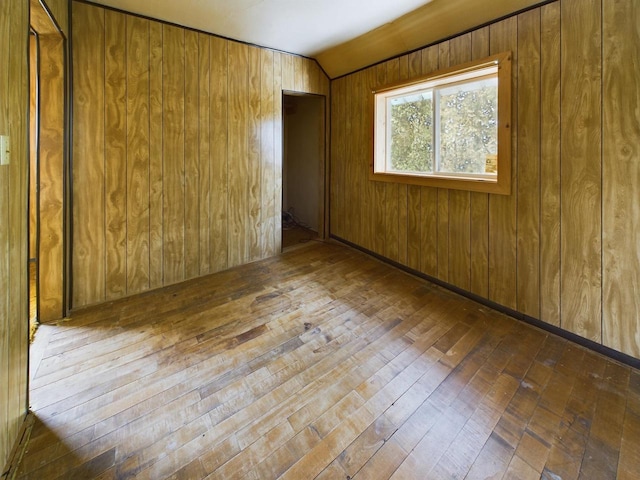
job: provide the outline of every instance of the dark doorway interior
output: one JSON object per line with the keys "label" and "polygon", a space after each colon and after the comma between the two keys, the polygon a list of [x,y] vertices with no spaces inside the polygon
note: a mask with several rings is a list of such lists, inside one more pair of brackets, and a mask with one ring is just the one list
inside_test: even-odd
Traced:
{"label": "dark doorway interior", "polygon": [[325,96],[285,94],[283,98],[284,135],[283,162],[282,240],[283,250],[324,236],[324,209],[325,187],[324,177],[325,167]]}

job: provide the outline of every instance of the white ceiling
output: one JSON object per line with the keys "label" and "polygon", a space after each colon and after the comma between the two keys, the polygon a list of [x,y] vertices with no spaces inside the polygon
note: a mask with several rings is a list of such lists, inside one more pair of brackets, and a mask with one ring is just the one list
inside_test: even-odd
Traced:
{"label": "white ceiling", "polygon": [[381,61],[422,47],[538,4],[544,0],[90,0],[96,3],[245,42],[305,56],[315,58],[331,79]]}
{"label": "white ceiling", "polygon": [[366,33],[426,4],[433,0],[177,0],[93,0],[97,3],[242,41],[310,57],[337,45]]}

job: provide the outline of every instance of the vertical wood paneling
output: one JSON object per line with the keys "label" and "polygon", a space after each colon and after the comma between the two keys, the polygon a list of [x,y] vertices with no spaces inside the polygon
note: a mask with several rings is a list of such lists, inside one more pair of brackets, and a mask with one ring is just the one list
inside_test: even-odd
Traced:
{"label": "vertical wood paneling", "polygon": [[561,121],[561,184],[562,192],[561,209],[561,275],[562,327],[577,334],[595,341],[601,341],[601,224],[601,204],[602,198],[601,179],[601,0],[563,0],[561,6],[561,64],[562,68],[561,101],[562,114]]}
{"label": "vertical wood paneling", "polygon": [[[489,195],[485,193],[471,192],[470,219],[470,270],[470,291],[483,297],[488,298],[489,272],[488,263],[489,249],[488,245],[489,227]],[[485,27],[472,32],[472,59],[477,60],[487,57],[489,53],[489,27]]]}
{"label": "vertical wood paneling", "polygon": [[163,195],[163,260],[164,284],[177,283],[185,278],[185,194],[184,174],[185,170],[184,157],[185,121],[185,68],[184,29],[164,24],[163,29]]}
{"label": "vertical wood paneling", "polygon": [[[385,230],[386,234],[384,255],[395,261],[399,261],[399,252],[400,248],[399,243],[399,217],[400,201],[399,197],[400,187],[398,183],[384,183],[385,195],[385,201],[384,205],[385,213]],[[386,77],[386,82],[390,84],[399,81],[399,59],[394,59],[385,63],[387,68]]]}
{"label": "vertical wood paneling", "polygon": [[[37,54],[38,42],[36,35],[30,35],[29,40],[29,74],[30,78],[29,97],[29,232],[37,232],[37,208],[33,207],[37,205],[37,197],[36,193],[37,181],[37,114],[38,102],[37,91],[38,73],[37,64],[38,56]],[[36,240],[38,236],[29,234],[29,259],[35,259],[37,255]]]}
{"label": "vertical wood paneling", "polygon": [[126,15],[111,11],[105,11],[105,163],[105,217],[106,271],[106,299],[120,298],[127,292],[127,91],[126,64],[122,60],[126,55]]}
{"label": "vertical wood paneling", "polygon": [[164,189],[163,184],[163,82],[163,29],[161,24],[154,22],[150,22],[149,31],[149,158],[149,265],[150,288],[156,288],[163,285],[163,271],[164,267],[163,248]]}
{"label": "vertical wood paneling", "polygon": [[[385,250],[386,231],[385,224],[386,217],[385,213],[386,197],[386,185],[381,182],[375,182],[374,206],[376,204],[375,213],[375,234],[374,251],[380,254],[384,254]],[[376,73],[376,86],[384,85],[388,83],[387,76],[387,69],[385,64],[380,64],[375,67]],[[344,91],[342,99],[348,99],[352,92]],[[344,138],[342,142],[349,144],[348,138]],[[345,183],[345,190],[349,185]]]}
{"label": "vertical wood paneling", "polygon": [[283,90],[295,91],[295,74],[294,59],[291,55],[282,54],[281,57],[282,91]]}
{"label": "vertical wood paneling", "polygon": [[43,322],[61,319],[63,315],[63,270],[64,266],[63,253],[64,145],[65,82],[64,69],[61,63],[64,58],[64,47],[63,38],[58,35],[44,35],[39,37],[40,49],[40,81],[39,85],[40,103],[39,121],[40,125],[39,148],[39,216],[40,220],[39,229],[38,277],[39,321]]}
{"label": "vertical wood paneling", "polygon": [[[339,220],[344,217],[344,210],[339,197],[339,193],[344,186],[344,181],[333,181],[337,178],[342,178],[340,173],[345,163],[342,147],[344,143],[340,141],[342,130],[344,126],[344,122],[337,123],[332,121],[329,126],[331,133],[331,147],[330,167],[331,173],[330,204],[330,230],[332,234],[339,235]],[[333,115],[341,118],[345,117],[342,111],[346,102],[340,100],[344,83],[344,79],[338,79],[332,82],[331,111]],[[334,211],[339,214],[333,215]]]}
{"label": "vertical wood paneling", "polygon": [[26,411],[27,375],[27,281],[26,277],[27,255],[27,176],[28,166],[27,141],[28,121],[26,113],[29,100],[29,81],[27,73],[28,31],[28,2],[17,0],[6,0],[0,3],[0,56],[3,60],[3,68],[0,77],[0,134],[11,136],[11,164],[0,166],[0,386],[0,464],[5,465],[11,449],[15,442]]}
{"label": "vertical wood paneling", "polygon": [[[408,264],[408,188],[406,184],[398,184],[398,260],[402,264]],[[399,59],[399,71],[398,80],[409,80],[409,56],[404,56]]]}
{"label": "vertical wood paneling", "polygon": [[490,195],[489,200],[489,299],[513,309],[517,307],[516,297],[516,238],[517,186],[518,151],[517,132],[517,104],[513,99],[517,99],[517,18],[512,17],[490,26],[490,54],[508,51],[512,51],[512,195]]}
{"label": "vertical wood paneling", "polygon": [[261,107],[261,70],[260,49],[256,47],[250,47],[249,52],[248,115],[248,193],[248,257],[251,262],[264,256],[264,248],[262,243],[263,229],[261,211],[261,194],[262,172],[260,153],[261,143],[261,127],[260,123]]}
{"label": "vertical wood paneling", "polygon": [[640,65],[637,60],[640,56],[640,5],[635,0],[622,0],[615,2],[605,0],[603,14],[604,123],[603,128],[603,266],[603,343],[610,347],[636,357],[640,357],[640,116],[640,91],[638,87],[640,76]]}
{"label": "vertical wood paneling", "polygon": [[106,259],[105,236],[105,196],[104,167],[105,145],[104,140],[105,76],[105,53],[104,10],[95,8],[85,4],[74,3],[74,14],[83,20],[73,23],[73,38],[93,39],[89,41],[76,42],[74,48],[74,65],[83,67],[73,69],[74,88],[76,93],[73,97],[74,125],[83,125],[82,129],[75,129],[73,137],[73,248],[72,271],[74,288],[72,298],[73,305],[84,305],[102,302],[105,298],[105,267]]}
{"label": "vertical wood paneling", "polygon": [[[450,192],[448,189],[438,188],[437,191],[437,278],[446,282],[449,282],[449,198]],[[449,40],[438,44],[438,69],[447,68],[449,65]]]}
{"label": "vertical wood paneling", "polygon": [[541,163],[540,170],[541,192],[540,225],[540,319],[553,325],[560,326],[560,201],[561,197],[560,178],[560,30],[560,3],[552,3],[541,8],[541,92],[540,99],[541,121]]}
{"label": "vertical wood paneling", "polygon": [[184,30],[185,40],[184,44],[185,52],[185,70],[184,74],[185,86],[185,111],[184,124],[185,128],[184,161],[184,241],[185,268],[185,278],[193,278],[199,275],[200,243],[200,203],[202,199],[199,190],[199,110],[199,64],[198,33],[190,30]]}
{"label": "vertical wood paneling", "polygon": [[261,80],[260,87],[261,91],[260,96],[260,162],[262,169],[260,211],[262,227],[263,249],[265,255],[274,255],[278,253],[275,247],[276,243],[275,239],[276,223],[280,218],[275,206],[275,146],[276,142],[275,135],[275,124],[280,120],[275,117],[274,98],[275,93],[274,84],[274,52],[265,49],[260,51],[260,70]]}
{"label": "vertical wood paneling", "polygon": [[229,266],[235,266],[245,263],[248,259],[248,201],[247,182],[249,173],[248,142],[249,138],[248,99],[249,88],[248,84],[249,64],[249,58],[248,45],[231,43],[229,47],[229,162],[229,235]]}
{"label": "vertical wood paneling", "polygon": [[[369,181],[370,162],[372,153],[370,144],[367,144],[367,148],[363,148],[360,180],[363,193],[363,199],[361,203],[361,220],[360,224],[363,246],[371,251],[375,248],[375,212],[378,207],[375,203],[375,182]],[[362,142],[366,142],[370,132],[366,129],[366,125],[371,125],[373,112],[371,107],[372,95],[371,93],[375,87],[375,77],[376,73],[374,68],[368,68],[363,73],[363,90],[361,93],[361,114],[365,119],[366,124],[361,125]]]}
{"label": "vertical wood paneling", "polygon": [[518,94],[517,98],[518,124],[517,246],[517,310],[538,319],[540,312],[539,238],[540,220],[540,50],[540,9],[535,9],[518,16]]}
{"label": "vertical wood paneling", "polygon": [[[637,285],[639,281],[637,255],[638,192],[637,145],[637,62],[632,61],[639,52],[638,9],[631,0],[561,0],[481,28],[468,34],[367,69],[367,87],[356,80],[358,73],[333,81],[332,126],[332,233],[415,268],[503,305],[639,357]],[[409,78],[470,58],[477,59],[503,51],[513,52],[512,93],[512,194],[492,195],[423,188],[406,188],[406,260],[396,248],[400,221],[404,225],[404,202],[398,202],[397,186],[370,181],[353,188],[352,165],[361,161],[359,154],[372,139],[352,137],[352,131],[365,131],[370,118],[353,116],[367,89],[390,83],[395,71],[409,71]],[[354,233],[348,227],[354,210],[364,212]],[[419,52],[422,72],[415,72]]]}
{"label": "vertical wood paneling", "polygon": [[127,202],[126,230],[127,242],[127,293],[136,293],[149,289],[149,263],[150,259],[149,246],[150,241],[149,222],[149,69],[149,21],[131,16],[126,18],[127,40],[126,61],[127,73],[126,90],[127,102],[126,106],[127,148],[126,152]]}
{"label": "vertical wood paneling", "polygon": [[[9,318],[9,335],[23,341],[10,341],[8,347],[8,359],[9,381],[4,387],[8,392],[8,407],[9,432],[17,432],[24,417],[26,385],[24,376],[27,369],[24,342],[27,337],[27,329],[26,294],[25,289],[27,268],[27,218],[26,214],[27,182],[27,130],[26,111],[28,103],[27,52],[28,33],[25,27],[27,16],[26,1],[22,5],[14,4],[13,8],[10,31],[10,42],[17,43],[21,49],[11,56],[8,71],[14,74],[9,78],[8,101],[9,118],[16,122],[9,122],[8,134],[14,139],[12,143],[12,160],[9,166],[9,201],[8,205],[10,233],[9,252],[9,286],[8,290]],[[10,438],[12,444],[14,439]]]}
{"label": "vertical wood paneling", "polygon": [[[289,88],[329,95],[329,82],[314,61],[235,42],[127,14],[107,11],[107,37],[104,33],[104,9],[94,5],[76,4],[74,42],[83,45],[73,59],[76,74],[75,99],[79,113],[74,124],[74,141],[81,147],[74,149],[74,219],[77,237],[74,243],[74,307],[105,301],[105,273],[96,283],[95,266],[105,267],[109,273],[109,300],[180,281],[281,252],[282,133],[282,93],[284,77]],[[93,236],[103,238],[97,249],[90,246]],[[104,173],[102,178],[87,173],[89,167]],[[86,289],[100,289],[102,296],[88,294]],[[96,193],[105,189],[105,178],[108,191],[96,198]]]}
{"label": "vertical wood paneling", "polygon": [[[420,194],[421,190],[421,186],[411,185],[407,186],[407,259],[406,263],[411,269],[420,270],[420,250],[421,240],[420,236],[421,228],[420,222],[421,208]],[[418,51],[408,55],[408,78],[414,78],[420,75],[422,71],[422,52]],[[375,204],[370,207],[375,209]]]}
{"label": "vertical wood paneling", "polygon": [[[449,226],[448,255],[449,281],[454,284],[466,290],[470,290],[471,265],[471,240],[470,236],[471,218],[471,199],[470,192],[453,190],[449,194],[449,203],[448,220]],[[455,65],[471,61],[471,34],[469,33],[450,40],[449,45],[449,65]]]}
{"label": "vertical wood paneling", "polygon": [[283,127],[281,119],[283,118],[282,103],[282,90],[284,89],[282,77],[282,58],[287,56],[278,52],[274,52],[274,79],[273,83],[274,93],[274,107],[273,118],[275,119],[274,126],[275,152],[275,164],[274,168],[275,178],[275,186],[274,190],[275,200],[275,209],[277,217],[275,224],[276,229],[275,234],[275,252],[280,253],[282,249],[282,224],[281,220],[282,202],[282,176],[283,146],[282,142],[283,134]]}
{"label": "vertical wood paneling", "polygon": [[[434,277],[438,277],[438,189],[430,187],[420,187],[420,198],[421,206],[420,210],[421,266],[421,271]],[[438,69],[439,50],[438,46],[433,46],[422,50],[422,74],[426,75]]]}
{"label": "vertical wood paneling", "polygon": [[229,199],[228,178],[228,118],[228,43],[221,39],[214,37],[210,39],[211,67],[210,137],[211,141],[210,176],[211,201],[210,250],[212,271],[218,271],[226,269],[229,264],[229,247],[228,222],[229,218],[228,203]]}
{"label": "vertical wood paneling", "polygon": [[[343,115],[347,118],[340,130],[341,146],[340,153],[343,159],[339,175],[344,179],[344,186],[338,190],[338,201],[342,206],[343,214],[338,218],[337,229],[345,235],[349,235],[349,223],[352,219],[353,205],[349,203],[349,196],[352,192],[350,188],[346,188],[346,185],[351,185],[350,168],[352,164],[352,144],[346,140],[351,134],[352,125],[351,102],[343,102]],[[351,76],[344,79],[343,88],[339,93],[343,97],[352,91],[350,85],[352,81]],[[384,228],[381,233],[384,235]]]}
{"label": "vertical wood paneling", "polygon": [[[0,348],[0,383],[5,386],[0,392],[0,458],[4,467],[13,444],[13,438],[18,432],[15,426],[15,418],[22,410],[13,411],[9,408],[13,406],[10,395],[14,393],[7,388],[14,373],[9,366],[15,359],[9,355],[13,345],[23,340],[18,339],[13,328],[15,320],[10,315],[10,253],[12,239],[9,214],[10,192],[14,187],[10,182],[9,166],[0,166]],[[18,0],[0,2],[0,53],[3,57],[8,59],[9,68],[13,67],[12,73],[21,66],[16,60],[18,53],[11,48],[11,20],[16,13]],[[0,132],[4,135],[10,135],[11,131],[10,122],[14,119],[15,111],[9,117],[9,77],[8,73],[0,76]],[[15,116],[16,120],[26,122],[26,117]],[[26,21],[23,27],[28,27]]]}
{"label": "vertical wood paneling", "polygon": [[210,209],[211,205],[210,186],[211,182],[210,155],[210,115],[211,111],[210,96],[210,89],[211,85],[210,70],[211,55],[210,48],[210,40],[208,35],[202,33],[198,35],[198,63],[199,67],[198,76],[198,152],[199,224],[199,275],[205,275],[211,271],[210,231],[211,222]]}
{"label": "vertical wood paneling", "polygon": [[60,28],[65,35],[68,36],[69,30],[68,7],[69,0],[44,0],[44,2],[47,6],[54,17]]}
{"label": "vertical wood paneling", "polygon": [[[366,196],[365,185],[367,182],[369,159],[369,148],[361,148],[354,151],[355,160],[354,165],[354,173],[353,192],[361,201],[354,201],[354,224],[356,228],[355,237],[358,238],[358,243],[365,243],[364,238],[366,235],[366,228],[364,219],[369,202]],[[366,119],[368,115],[368,110],[365,105],[369,99],[366,93],[367,78],[366,72],[362,71],[355,76],[356,87],[356,91],[361,92],[355,99],[353,116],[354,115],[358,118]],[[354,128],[354,139],[357,145],[366,144],[366,138],[369,131],[356,121]],[[402,216],[402,210],[399,210],[399,216]]]}

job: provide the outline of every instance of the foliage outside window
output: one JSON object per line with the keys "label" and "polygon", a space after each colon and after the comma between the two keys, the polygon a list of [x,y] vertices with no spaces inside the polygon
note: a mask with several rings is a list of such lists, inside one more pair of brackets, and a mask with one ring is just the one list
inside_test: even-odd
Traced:
{"label": "foliage outside window", "polygon": [[414,80],[408,83],[381,88],[374,92],[374,153],[372,179],[504,194],[510,194],[511,135],[509,126],[511,117],[511,86],[510,53],[503,53],[478,61],[439,71],[427,77]]}

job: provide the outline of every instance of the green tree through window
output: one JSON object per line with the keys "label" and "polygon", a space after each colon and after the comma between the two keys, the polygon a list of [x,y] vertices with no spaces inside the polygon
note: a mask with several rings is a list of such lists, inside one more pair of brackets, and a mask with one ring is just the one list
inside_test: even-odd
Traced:
{"label": "green tree through window", "polygon": [[442,69],[425,76],[377,88],[373,92],[373,147],[370,176],[372,180],[509,195],[511,187],[511,52],[504,52],[485,58]]}

